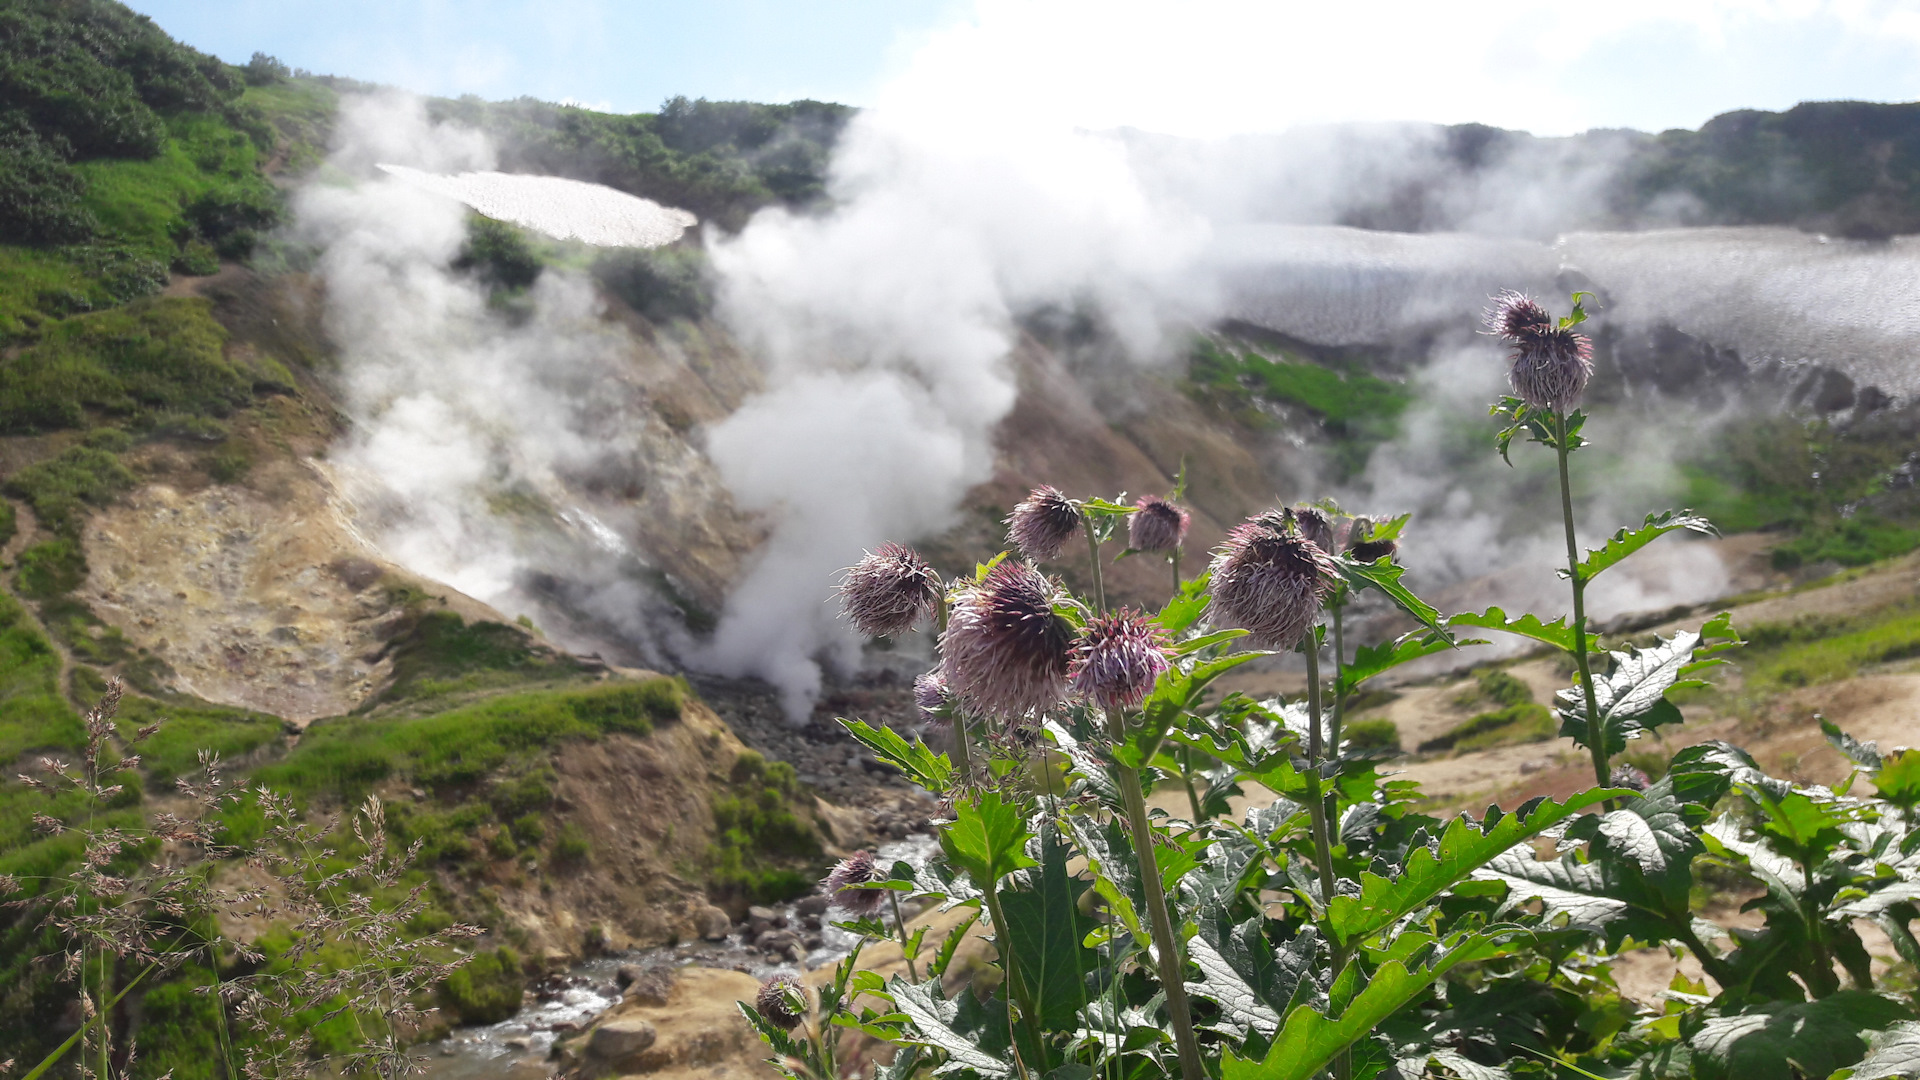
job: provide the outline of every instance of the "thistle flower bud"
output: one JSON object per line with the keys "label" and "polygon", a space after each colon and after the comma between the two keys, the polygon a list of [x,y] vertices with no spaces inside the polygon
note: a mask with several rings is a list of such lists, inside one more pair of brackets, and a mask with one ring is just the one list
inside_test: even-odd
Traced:
{"label": "thistle flower bud", "polygon": [[1514,393],[1532,407],[1561,413],[1576,406],[1592,374],[1592,346],[1588,337],[1560,327],[1537,301],[1522,293],[1508,291],[1496,295],[1484,319],[1489,332],[1501,338],[1511,349],[1509,381]]}
{"label": "thistle flower bud", "polygon": [[1317,618],[1325,602],[1338,583],[1338,573],[1330,556],[1297,532],[1292,513],[1269,511],[1233,529],[1215,553],[1211,566],[1211,615],[1215,622],[1247,628],[1255,645],[1277,650],[1291,649]]}
{"label": "thistle flower bud", "polygon": [[1051,486],[1042,486],[1032,490],[1025,501],[1018,503],[1005,523],[1009,526],[1009,539],[1027,560],[1037,562],[1053,560],[1082,527],[1082,511],[1076,503]]}
{"label": "thistle flower bud", "polygon": [[941,600],[942,582],[937,572],[913,549],[889,541],[845,571],[839,590],[844,612],[860,633],[870,636],[896,636],[911,630],[921,618],[932,616]]}
{"label": "thistle flower bud", "polygon": [[1152,495],[1145,495],[1136,500],[1134,511],[1128,517],[1128,546],[1138,551],[1173,551],[1184,543],[1190,521],[1190,513],[1166,499]]}
{"label": "thistle flower bud", "polygon": [[957,597],[941,641],[942,673],[949,689],[962,706],[974,712],[1016,718],[1052,707],[1065,697],[1067,672],[1075,634],[1072,626],[1053,609],[1055,586],[1028,564],[1008,560],[996,565],[978,585]]}
{"label": "thistle flower bud", "polygon": [[1620,763],[1612,769],[1609,778],[1609,786],[1645,792],[1651,783],[1651,779],[1645,772],[1630,764]]}
{"label": "thistle flower bud", "polygon": [[1331,517],[1318,507],[1304,505],[1293,508],[1292,512],[1296,528],[1300,535],[1325,552],[1331,554],[1338,551],[1334,540],[1335,524]]}
{"label": "thistle flower bud", "polygon": [[762,983],[756,995],[755,1008],[764,1020],[784,1030],[791,1030],[800,1023],[802,1016],[795,1008],[794,997],[804,1002],[807,998],[806,989],[800,981],[791,975],[781,974],[771,977]]}
{"label": "thistle flower bud", "polygon": [[1087,626],[1075,648],[1070,677],[1075,692],[1105,709],[1136,709],[1151,690],[1159,676],[1171,667],[1163,632],[1143,614],[1124,609],[1114,614],[1098,617]]}
{"label": "thistle flower bud", "polygon": [[953,703],[945,678],[940,670],[936,669],[917,676],[913,686],[914,701],[921,713],[924,722],[935,725],[945,724],[949,720]]}
{"label": "thistle flower bud", "polygon": [[862,850],[837,863],[824,880],[830,903],[856,916],[867,917],[877,914],[885,903],[887,895],[885,890],[862,888],[863,885],[887,880],[890,875],[880,869],[871,851]]}

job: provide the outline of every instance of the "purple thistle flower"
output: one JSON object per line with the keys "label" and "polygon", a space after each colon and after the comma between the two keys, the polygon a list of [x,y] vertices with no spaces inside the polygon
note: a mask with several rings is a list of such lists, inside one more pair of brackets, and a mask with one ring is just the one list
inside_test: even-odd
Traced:
{"label": "purple thistle flower", "polygon": [[941,639],[942,672],[950,692],[970,711],[1014,718],[1052,707],[1065,697],[1067,672],[1075,634],[1072,625],[1053,610],[1055,587],[1030,564],[1008,560],[997,564],[977,586],[962,593],[955,601],[946,631]]}
{"label": "purple thistle flower", "polygon": [[870,917],[878,913],[887,900],[887,890],[860,888],[864,885],[888,880],[890,875],[879,868],[871,851],[862,850],[837,863],[823,882],[831,903],[858,917]]}
{"label": "purple thistle flower", "polygon": [[1100,616],[1087,625],[1075,649],[1070,678],[1075,692],[1106,709],[1136,709],[1151,690],[1159,676],[1170,668],[1164,635],[1144,614],[1124,609],[1112,615]]}
{"label": "purple thistle flower", "polygon": [[1145,495],[1136,500],[1134,511],[1128,517],[1129,547],[1141,551],[1173,551],[1184,543],[1190,521],[1190,513],[1166,499],[1152,495]]}
{"label": "purple thistle flower", "polygon": [[1009,527],[1009,539],[1027,560],[1034,562],[1050,561],[1056,558],[1066,544],[1082,527],[1082,512],[1079,505],[1051,486],[1041,486],[1032,490],[1026,500],[1016,505],[1006,522]]}
{"label": "purple thistle flower", "polygon": [[763,982],[756,995],[755,1008],[764,1020],[784,1030],[791,1030],[801,1022],[802,1015],[796,1011],[792,998],[797,997],[804,1002],[807,998],[805,987],[796,977],[786,974],[778,974]]}
{"label": "purple thistle flower", "polygon": [[897,636],[911,630],[921,618],[932,616],[941,600],[943,583],[937,572],[912,548],[888,541],[845,572],[839,589],[845,613],[860,633],[874,637]]}
{"label": "purple thistle flower", "polygon": [[1339,579],[1331,557],[1296,531],[1291,513],[1268,511],[1233,529],[1215,553],[1211,566],[1211,614],[1215,621],[1248,629],[1255,644],[1275,650],[1291,649],[1314,622]]}
{"label": "purple thistle flower", "polygon": [[949,721],[952,705],[952,699],[943,674],[938,668],[924,673],[917,677],[913,686],[914,702],[921,712],[923,721],[931,725],[943,725]]}
{"label": "purple thistle flower", "polygon": [[1532,407],[1559,412],[1570,410],[1577,404],[1593,372],[1591,341],[1585,336],[1560,327],[1537,301],[1522,293],[1508,291],[1496,295],[1484,319],[1489,330],[1511,347],[1509,381],[1514,393]]}

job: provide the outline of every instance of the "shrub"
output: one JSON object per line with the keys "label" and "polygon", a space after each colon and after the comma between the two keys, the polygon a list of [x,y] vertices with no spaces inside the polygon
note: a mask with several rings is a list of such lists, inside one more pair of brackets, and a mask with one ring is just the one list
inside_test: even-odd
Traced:
{"label": "shrub", "polygon": [[519,955],[510,947],[502,946],[492,952],[477,952],[469,962],[450,974],[443,985],[442,1001],[461,1024],[492,1024],[511,1018],[521,1008],[526,982]]}
{"label": "shrub", "polygon": [[1344,738],[1355,750],[1367,750],[1376,749],[1397,750],[1400,746],[1400,736],[1396,724],[1389,719],[1376,719],[1355,721],[1344,726],[1341,732]]}
{"label": "shrub", "polygon": [[561,826],[555,837],[552,850],[553,857],[560,865],[576,865],[587,862],[591,855],[592,847],[590,840],[576,823],[568,822]]}
{"label": "shrub", "polygon": [[1557,727],[1552,713],[1544,706],[1530,701],[1479,714],[1444,733],[1419,745],[1420,752],[1427,753],[1449,750],[1470,751],[1517,743],[1544,741],[1557,735]]}
{"label": "shrub", "polygon": [[134,475],[120,461],[116,452],[127,445],[126,435],[111,428],[91,433],[87,444],[71,447],[50,460],[21,469],[6,481],[4,491],[26,500],[43,526],[62,538],[77,538],[89,507],[103,505],[134,484]]}

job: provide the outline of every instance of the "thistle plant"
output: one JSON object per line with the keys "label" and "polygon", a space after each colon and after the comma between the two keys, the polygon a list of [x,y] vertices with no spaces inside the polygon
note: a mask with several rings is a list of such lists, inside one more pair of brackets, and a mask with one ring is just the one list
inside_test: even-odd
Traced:
{"label": "thistle plant", "polygon": [[[1569,561],[1575,614],[1552,620],[1496,609],[1445,616],[1410,589],[1396,557],[1407,519],[1350,518],[1327,502],[1265,511],[1238,525],[1158,611],[1111,610],[1100,575],[1103,545],[1126,520],[1130,554],[1158,540],[1140,501],[1037,490],[1010,518],[1024,562],[1004,553],[950,584],[942,600],[939,677],[915,685],[923,714],[1021,736],[981,740],[978,763],[959,762],[891,729],[843,718],[848,734],[942,801],[938,855],[923,867],[859,868],[860,891],[972,910],[942,942],[922,950],[924,930],[864,918],[839,924],[869,940],[898,935],[911,967],[887,980],[848,957],[816,996],[785,985],[740,1004],[789,1080],[835,1077],[838,1032],[854,1027],[897,1048],[873,1080],[930,1075],[967,1079],[1268,1080],[1602,1076],[1888,1077],[1920,1074],[1920,1030],[1910,993],[1878,976],[1855,922],[1873,920],[1906,963],[1920,965],[1920,751],[1887,751],[1826,732],[1876,790],[1872,798],[1774,779],[1737,747],[1713,741],[1613,769],[1626,741],[1682,718],[1668,692],[1693,685],[1741,641],[1725,615],[1645,647],[1602,648],[1584,621],[1584,585],[1668,531],[1708,527],[1692,514],[1660,514]],[[1337,726],[1347,700],[1405,663],[1474,645],[1462,630],[1495,629],[1574,654],[1577,677],[1556,699],[1563,732],[1592,753],[1598,787],[1442,819],[1425,813],[1417,784],[1381,773],[1382,754],[1342,746]],[[1560,470],[1559,522],[1572,544],[1570,460],[1586,418],[1575,410],[1590,369],[1576,315],[1549,321],[1539,305],[1504,296],[1495,328],[1516,351],[1501,450],[1521,431],[1556,450]],[[1609,967],[1619,951],[1653,945],[1693,954],[1712,984],[1677,979],[1662,1006],[1642,1009],[1613,992]],[[1308,669],[1305,690],[1292,700],[1217,692],[1220,676],[1251,660],[1297,649]],[[1710,924],[1694,901],[1704,866],[1752,883],[1761,931]],[[1340,612],[1363,593],[1379,594],[1412,629],[1393,640],[1346,648]],[[961,988],[952,960],[972,925],[991,935],[996,976]],[[1087,541],[1092,595],[1077,595],[1034,563],[1061,558],[1076,527]],[[1186,819],[1157,806],[1176,781],[1186,786]]]}

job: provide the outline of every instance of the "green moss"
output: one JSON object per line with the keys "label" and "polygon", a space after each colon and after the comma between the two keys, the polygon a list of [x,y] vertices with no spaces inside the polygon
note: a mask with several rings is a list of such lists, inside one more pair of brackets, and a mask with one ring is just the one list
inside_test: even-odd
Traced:
{"label": "green moss", "polygon": [[1456,696],[1455,705],[1465,708],[1484,702],[1506,707],[1530,703],[1535,700],[1532,690],[1523,682],[1502,669],[1495,668],[1478,671],[1474,688]]}
{"label": "green moss", "polygon": [[1379,378],[1353,365],[1345,370],[1282,355],[1277,361],[1250,350],[1240,354],[1204,338],[1196,344],[1189,363],[1188,382],[1191,394],[1224,409],[1244,422],[1261,427],[1271,423],[1258,406],[1263,403],[1288,405],[1306,409],[1319,419],[1342,477],[1360,472],[1373,448],[1398,432],[1398,418],[1412,400],[1406,388]]}
{"label": "green moss", "polygon": [[519,1011],[525,988],[525,978],[519,955],[511,948],[503,946],[492,952],[478,952],[465,964],[450,974],[442,988],[441,995],[443,1006],[452,1014],[450,1018],[461,1024],[493,1024],[510,1018]]}

